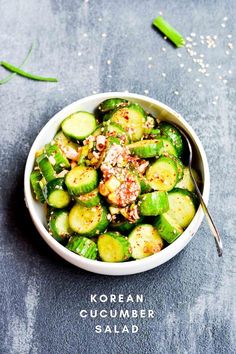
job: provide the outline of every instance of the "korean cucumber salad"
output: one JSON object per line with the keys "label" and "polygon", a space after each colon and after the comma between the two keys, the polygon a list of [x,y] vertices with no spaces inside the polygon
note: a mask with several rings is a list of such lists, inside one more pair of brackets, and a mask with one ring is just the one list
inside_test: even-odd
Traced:
{"label": "korean cucumber salad", "polygon": [[[31,184],[35,199],[46,206],[48,233],[69,250],[86,258],[108,262],[120,262],[145,258],[160,251],[178,238],[191,222],[196,212],[198,204],[188,167],[184,166],[185,147],[183,138],[176,127],[165,121],[160,121],[145,111],[139,104],[118,98],[113,98],[101,102],[94,113],[79,111],[72,114],[62,121],[60,128],[52,140],[36,153],[34,168],[30,177]],[[197,172],[194,170],[195,178],[200,182]]]}

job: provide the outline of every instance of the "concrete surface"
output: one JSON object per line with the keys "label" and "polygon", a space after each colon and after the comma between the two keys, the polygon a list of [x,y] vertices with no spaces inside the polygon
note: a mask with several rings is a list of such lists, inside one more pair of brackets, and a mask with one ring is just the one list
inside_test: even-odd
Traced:
{"label": "concrete surface", "polygon": [[[1,173],[1,238],[0,249],[1,265],[0,280],[2,313],[0,318],[1,334],[1,353],[24,354],[73,353],[130,354],[174,354],[230,354],[235,353],[236,325],[235,291],[236,287],[235,265],[235,186],[236,171],[235,166],[235,82],[235,51],[229,43],[235,44],[235,24],[236,2],[232,0],[209,1],[205,0],[156,1],[120,0],[103,1],[23,0],[18,1],[0,0],[0,29],[1,59],[17,64],[21,62],[32,42],[37,44],[26,67],[29,71],[58,77],[61,81],[57,84],[35,82],[18,77],[0,87]],[[135,92],[148,95],[166,103],[181,113],[197,132],[206,150],[210,165],[211,179],[210,208],[223,237],[225,251],[223,259],[218,259],[213,240],[204,221],[197,235],[184,251],[165,265],[141,275],[113,278],[91,274],[76,268],[58,258],[41,239],[32,224],[23,200],[23,173],[25,161],[31,145],[37,134],[50,117],[66,105],[80,98],[96,92],[105,92],[110,90]],[[155,319],[123,320],[82,319],[79,315],[80,309],[99,308],[155,309]],[[160,12],[187,37],[193,32],[191,43],[198,54],[191,54],[185,49],[176,49],[162,39],[158,32],[151,28],[151,21]],[[144,294],[145,304],[90,304],[90,294]],[[139,326],[138,334],[96,334],[93,328],[97,324],[135,324]],[[203,73],[199,72],[200,65],[192,58],[203,58]],[[4,77],[7,72],[1,68],[0,77]],[[211,41],[206,35],[219,36]]]}

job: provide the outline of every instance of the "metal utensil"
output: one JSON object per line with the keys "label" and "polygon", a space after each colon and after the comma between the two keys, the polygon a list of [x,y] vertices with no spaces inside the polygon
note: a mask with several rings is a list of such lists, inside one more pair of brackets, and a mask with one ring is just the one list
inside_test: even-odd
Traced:
{"label": "metal utensil", "polygon": [[205,215],[208,222],[208,224],[214,237],[218,254],[219,257],[221,257],[223,253],[223,247],[221,237],[217,228],[204,201],[202,196],[195,179],[192,172],[192,147],[189,139],[187,135],[180,127],[175,125],[176,124],[170,123],[173,125],[179,130],[184,137],[187,143],[189,151],[189,158],[188,165],[190,173],[190,175],[195,187],[197,195]]}

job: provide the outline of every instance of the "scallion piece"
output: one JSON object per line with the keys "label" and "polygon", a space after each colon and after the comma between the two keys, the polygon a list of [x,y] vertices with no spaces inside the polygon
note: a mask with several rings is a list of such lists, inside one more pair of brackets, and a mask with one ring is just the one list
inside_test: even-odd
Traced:
{"label": "scallion piece", "polygon": [[178,32],[166,21],[164,19],[162,16],[158,16],[157,18],[153,20],[153,25],[157,27],[160,31],[166,35],[166,37],[170,39],[176,46],[177,47],[181,47],[185,45],[185,40],[183,36]]}
{"label": "scallion piece", "polygon": [[8,62],[2,61],[1,60],[0,65],[3,67],[12,72],[27,78],[38,81],[55,82],[59,81],[55,78],[48,77],[44,77],[32,74],[25,71],[24,71],[18,67],[14,66]]}
{"label": "scallion piece", "polygon": [[[4,84],[11,80],[15,75],[17,75],[16,73],[12,73],[10,74],[4,78],[5,79],[0,80],[0,85]],[[22,63],[21,63],[19,67],[21,68],[28,60],[31,54],[32,50],[34,46],[34,44],[32,44],[25,58]]]}

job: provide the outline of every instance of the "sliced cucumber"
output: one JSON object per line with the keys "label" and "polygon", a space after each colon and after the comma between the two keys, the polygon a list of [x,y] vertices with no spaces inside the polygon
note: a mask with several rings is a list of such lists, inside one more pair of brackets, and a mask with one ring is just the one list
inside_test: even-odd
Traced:
{"label": "sliced cucumber", "polygon": [[139,197],[139,203],[140,215],[147,216],[154,216],[162,214],[166,212],[169,208],[168,197],[166,192],[158,191],[156,192],[155,192],[144,194]]}
{"label": "sliced cucumber", "polygon": [[53,180],[52,180],[46,184],[43,191],[45,198],[46,199],[49,206],[60,209],[67,207],[69,204],[71,199],[69,194],[64,188],[64,178],[57,178]]}
{"label": "sliced cucumber", "polygon": [[128,145],[128,147],[132,154],[139,156],[141,158],[149,158],[154,157],[160,155],[163,148],[163,142],[159,140],[141,140],[132,144]]}
{"label": "sliced cucumber", "polygon": [[98,205],[100,202],[100,197],[98,191],[98,189],[97,188],[92,191],[88,193],[80,195],[80,196],[75,197],[75,200],[80,204],[87,207],[92,207]]}
{"label": "sliced cucumber", "polygon": [[64,169],[70,168],[70,164],[68,160],[63,154],[59,147],[55,144],[50,143],[50,144],[45,145],[45,150],[49,160],[53,167],[56,172],[58,173],[62,171]]}
{"label": "sliced cucumber", "polygon": [[164,245],[163,241],[159,234],[158,233],[157,229],[152,226],[152,225],[147,224],[143,224],[135,227],[135,228],[130,234],[128,238],[129,241],[131,246],[132,253],[132,257],[135,259],[141,259],[149,256],[158,252],[160,252]]}
{"label": "sliced cucumber", "polygon": [[109,232],[110,233],[106,233],[99,236],[97,246],[98,244],[98,249],[99,255],[102,260],[106,262],[121,262],[125,261],[129,259],[131,255],[130,245],[127,239],[119,233]]}
{"label": "sliced cucumber", "polygon": [[178,175],[178,171],[177,166],[174,160],[168,157],[164,156],[160,158],[149,167],[146,172],[146,176],[147,180],[151,187],[155,190],[165,191],[169,191],[174,188],[177,182]]}
{"label": "sliced cucumber", "polygon": [[97,171],[93,168],[81,165],[82,166],[77,166],[75,167],[66,175],[65,180],[66,185],[70,194],[76,196],[80,194],[84,194],[90,192],[97,187],[98,183],[98,175]]}
{"label": "sliced cucumber", "polygon": [[168,213],[164,213],[164,214],[158,216],[153,225],[157,228],[158,232],[163,239],[169,243],[171,243],[175,241],[183,232],[183,227],[179,226],[175,219],[172,218]]}
{"label": "sliced cucumber", "polygon": [[174,145],[176,149],[178,157],[179,156],[181,156],[183,152],[183,143],[182,136],[178,129],[169,123],[165,122],[161,122],[159,125],[160,130],[162,135],[164,135],[168,137],[172,142]]}
{"label": "sliced cucumber", "polygon": [[95,117],[93,114],[86,112],[81,111],[72,114],[64,120],[63,121],[61,125],[64,134],[67,136],[77,140],[82,140],[89,136],[89,135],[93,133],[96,127],[96,122]]}
{"label": "sliced cucumber", "polygon": [[87,238],[82,236],[74,236],[70,238],[66,248],[75,253],[86,258],[95,260],[97,257],[97,246],[95,242],[90,239]]}
{"label": "sliced cucumber", "polygon": [[170,139],[166,137],[163,137],[163,136],[157,139],[160,141],[162,141],[163,145],[163,147],[160,152],[160,154],[165,155],[165,154],[169,154],[173,155],[177,157],[178,155],[177,151],[174,145]]}
{"label": "sliced cucumber", "polygon": [[147,118],[144,124],[144,134],[146,135],[150,134],[153,129],[155,125],[155,119],[153,117],[149,116],[147,116]]}
{"label": "sliced cucumber", "polygon": [[169,192],[168,196],[169,204],[169,209],[167,213],[167,214],[177,222],[180,227],[185,228],[188,226],[194,217],[196,212],[196,201],[194,195],[185,189],[175,188],[173,191]]}
{"label": "sliced cucumber", "polygon": [[48,182],[56,178],[56,173],[52,165],[49,160],[48,156],[44,153],[43,153],[37,157],[36,160],[36,161],[41,172],[46,181]]}
{"label": "sliced cucumber", "polygon": [[[189,168],[188,167],[184,167],[183,173],[183,177],[182,178],[176,185],[176,187],[184,189],[186,189],[191,192],[193,192],[195,191],[195,187],[191,177],[190,174]],[[192,172],[195,179],[197,183],[198,184],[202,183],[201,182],[200,178],[197,172],[192,168]]]}
{"label": "sliced cucumber", "polygon": [[103,124],[99,124],[96,128],[91,135],[94,135],[92,136],[96,137],[102,134],[104,130]]}
{"label": "sliced cucumber", "polygon": [[31,186],[33,190],[36,200],[37,200],[42,203],[46,202],[45,201],[45,200],[42,189],[40,183],[40,182],[42,179],[42,175],[40,171],[36,170],[35,170],[31,172],[30,178]]}
{"label": "sliced cucumber", "polygon": [[143,125],[146,119],[146,115],[142,107],[137,104],[133,103],[131,103],[125,107],[116,110],[112,113],[111,118],[110,118],[112,122],[119,124],[128,134],[132,142],[133,141],[137,141],[141,139],[143,135],[144,131],[144,127]]}
{"label": "sliced cucumber", "polygon": [[147,180],[145,176],[141,175],[139,175],[139,180],[141,188],[141,194],[150,192],[152,189]]}
{"label": "sliced cucumber", "polygon": [[85,164],[86,160],[88,157],[89,149],[90,151],[89,145],[85,145],[79,148],[79,152],[78,165],[82,165]]}
{"label": "sliced cucumber", "polygon": [[53,210],[50,215],[48,224],[49,226],[49,232],[58,242],[62,243],[69,238],[71,234],[71,230],[69,226],[69,222],[68,215],[69,215],[68,211],[62,210]]}
{"label": "sliced cucumber", "polygon": [[69,224],[72,230],[81,235],[87,236],[91,237],[99,234],[105,230],[109,223],[107,217],[107,212],[105,208],[100,204],[91,208],[86,207],[81,205],[77,203],[71,208],[69,215]]}
{"label": "sliced cucumber", "polygon": [[175,161],[177,166],[178,174],[177,182],[181,180],[183,178],[184,170],[184,166],[181,160],[175,156],[170,154],[167,154],[167,156],[171,158]]}
{"label": "sliced cucumber", "polygon": [[126,235],[128,233],[133,229],[134,229],[134,227],[143,222],[144,217],[140,217],[140,219],[134,223],[132,223],[126,220],[119,221],[115,222],[111,222],[109,226],[111,229],[119,232]]}
{"label": "sliced cucumber", "polygon": [[128,104],[128,101],[124,99],[118,98],[110,98],[112,99],[108,99],[100,103],[99,107],[98,105],[98,110],[103,113],[106,113],[112,110],[113,110],[118,107],[124,106]]}
{"label": "sliced cucumber", "polygon": [[149,132],[150,137],[154,138],[159,139],[161,134],[160,131],[160,129],[158,128],[154,128],[156,129],[151,129],[150,134]]}

